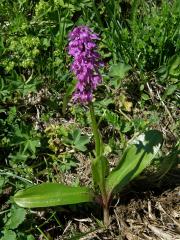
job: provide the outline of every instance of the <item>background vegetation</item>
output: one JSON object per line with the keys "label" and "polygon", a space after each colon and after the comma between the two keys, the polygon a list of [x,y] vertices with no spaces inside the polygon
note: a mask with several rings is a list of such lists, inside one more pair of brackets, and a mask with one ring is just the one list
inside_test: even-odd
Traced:
{"label": "background vegetation", "polygon": [[17,207],[12,201],[12,197],[16,191],[36,183],[47,181],[71,183],[75,185],[90,184],[80,170],[81,162],[88,164],[88,159],[94,145],[91,132],[89,128],[89,114],[86,107],[74,105],[71,100],[71,96],[75,82],[69,70],[71,60],[67,54],[68,32],[78,25],[87,25],[100,35],[101,39],[99,47],[105,66],[103,72],[103,82],[96,93],[95,109],[106,146],[106,154],[112,158],[112,164],[116,163],[116,156],[136,133],[147,129],[156,128],[163,132],[165,141],[163,147],[150,172],[155,171],[158,182],[173,168],[177,166],[178,162],[179,141],[178,136],[180,126],[178,113],[180,91],[180,4],[178,0],[170,1],[110,0],[101,1],[85,0],[47,0],[19,0],[11,1],[1,0],[0,5],[0,160],[0,216],[0,239],[5,240],[24,239],[31,240],[43,235],[43,239],[49,239],[57,228],[59,236],[63,233],[67,223],[67,219],[58,215],[59,209],[49,209],[44,212],[35,212]]}

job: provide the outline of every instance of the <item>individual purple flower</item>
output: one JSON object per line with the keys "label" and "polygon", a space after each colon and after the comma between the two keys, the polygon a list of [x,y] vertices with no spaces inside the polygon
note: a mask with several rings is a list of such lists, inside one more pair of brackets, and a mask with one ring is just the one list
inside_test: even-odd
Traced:
{"label": "individual purple flower", "polygon": [[69,40],[68,53],[73,56],[74,60],[71,66],[71,70],[76,76],[78,81],[76,85],[76,89],[73,95],[73,99],[75,102],[79,102],[83,104],[86,104],[92,101],[93,96],[93,92],[101,82],[102,78],[99,72],[99,68],[103,66],[103,64],[100,60],[100,56],[97,50],[96,40],[100,40],[97,34],[93,33],[91,29],[86,26],[80,26],[73,29],[73,31],[69,33]]}

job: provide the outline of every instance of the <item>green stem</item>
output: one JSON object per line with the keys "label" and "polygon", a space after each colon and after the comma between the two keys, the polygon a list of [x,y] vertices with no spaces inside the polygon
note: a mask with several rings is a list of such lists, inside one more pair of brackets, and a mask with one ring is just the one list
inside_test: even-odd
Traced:
{"label": "green stem", "polygon": [[104,206],[103,209],[103,220],[105,227],[108,227],[110,223],[109,209],[109,207],[108,206]]}
{"label": "green stem", "polygon": [[102,142],[99,130],[98,129],[98,128],[95,115],[94,110],[93,103],[90,103],[89,105],[91,118],[92,124],[92,128],[94,136],[95,141],[95,145],[96,157],[100,156],[101,154],[102,156]]}
{"label": "green stem", "polygon": [[[101,137],[96,120],[95,114],[94,112],[94,108],[92,103],[89,104],[91,118],[93,134],[94,134],[95,143],[96,159],[99,161],[101,161],[101,157],[103,157],[103,143]],[[98,183],[100,188],[103,204],[103,216],[104,224],[106,227],[108,226],[110,221],[109,217],[109,213],[108,200],[107,194],[105,186],[105,179],[104,179]],[[103,175],[102,171],[101,173],[99,173],[97,174]],[[101,177],[98,178],[101,179]],[[97,158],[100,157],[99,159]]]}

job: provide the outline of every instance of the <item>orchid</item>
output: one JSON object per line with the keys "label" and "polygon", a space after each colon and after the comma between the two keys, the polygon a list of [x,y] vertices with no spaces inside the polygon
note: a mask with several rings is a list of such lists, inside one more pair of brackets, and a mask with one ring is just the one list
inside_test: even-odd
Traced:
{"label": "orchid", "polygon": [[76,85],[76,89],[73,96],[73,100],[80,103],[85,104],[91,102],[93,97],[93,92],[101,82],[102,78],[99,72],[99,68],[103,66],[103,64],[100,60],[100,55],[97,51],[97,46],[95,40],[99,40],[99,36],[91,31],[91,29],[85,26],[79,26],[74,29],[69,35],[69,41],[68,52],[74,59],[74,60],[71,66],[71,70],[75,75],[78,81]]}
{"label": "orchid", "polygon": [[150,130],[138,136],[130,142],[124,152],[116,166],[115,169],[111,170],[107,158],[105,157],[103,143],[96,119],[95,113],[92,100],[94,91],[101,82],[102,78],[99,72],[99,68],[103,66],[97,49],[96,40],[100,40],[98,35],[92,32],[92,30],[85,26],[80,26],[75,28],[69,35],[69,40],[68,53],[72,56],[74,60],[71,66],[71,70],[77,78],[77,82],[75,91],[73,95],[74,102],[89,105],[92,127],[95,143],[95,150],[94,157],[91,158],[93,185],[92,187],[81,187],[67,186],[60,183],[45,183],[37,185],[22,191],[17,192],[14,198],[15,201],[19,206],[32,208],[41,207],[45,207],[61,205],[72,204],[95,201],[100,204],[103,210],[104,222],[105,226],[108,226],[110,222],[109,209],[110,202],[115,194],[123,189],[129,182],[140,174],[152,161],[160,149],[162,141],[162,134],[158,131],[154,130]]}

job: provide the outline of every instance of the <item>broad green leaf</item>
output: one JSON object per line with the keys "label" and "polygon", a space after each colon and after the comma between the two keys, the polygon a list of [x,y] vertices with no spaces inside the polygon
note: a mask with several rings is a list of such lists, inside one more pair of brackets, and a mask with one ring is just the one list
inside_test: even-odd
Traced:
{"label": "broad green leaf", "polygon": [[168,96],[171,95],[177,90],[178,86],[174,84],[175,85],[170,85],[170,86],[166,88],[164,95],[164,96]]}
{"label": "broad green leaf", "polygon": [[27,149],[33,154],[37,153],[36,152],[36,148],[40,147],[40,141],[39,140],[29,139],[25,141],[24,140],[24,144],[25,146],[23,151],[25,152]]}
{"label": "broad green leaf", "polygon": [[89,144],[89,137],[85,135],[84,136],[80,136],[78,140],[75,140],[74,144],[75,148],[82,151],[86,151],[87,149],[87,147],[85,146],[88,142]]}
{"label": "broad green leaf", "polygon": [[88,141],[90,141],[88,136],[86,135],[82,136],[80,136],[79,140],[75,140],[75,144],[79,145],[77,144],[81,145],[84,145],[88,143],[90,142]]}
{"label": "broad green leaf", "polygon": [[9,219],[7,223],[6,222],[6,227],[8,227],[8,229],[15,229],[24,221],[26,213],[26,210],[22,208],[12,208],[10,214],[11,214]]}
{"label": "broad green leaf", "polygon": [[95,187],[98,186],[99,186],[99,187],[102,193],[104,191],[105,183],[105,178],[108,174],[109,170],[109,164],[107,159],[103,156],[100,156],[95,159],[93,159],[92,164],[92,171],[93,179]]}
{"label": "broad green leaf", "polygon": [[149,100],[151,98],[147,95],[149,94],[142,93],[141,98],[145,101]]}
{"label": "broad green leaf", "polygon": [[150,130],[140,135],[132,141],[125,151],[122,157],[122,158],[115,169],[110,173],[106,180],[106,189],[108,193],[108,194],[110,198],[111,193],[117,191],[121,191],[124,186],[128,184],[131,180],[139,175],[151,162],[159,150],[161,146],[163,140],[161,132],[160,132],[156,130]]}
{"label": "broad green leaf", "polygon": [[32,235],[28,235],[27,238],[27,240],[35,240],[35,239]]}
{"label": "broad green leaf", "polygon": [[87,150],[87,147],[84,145],[76,144],[78,145],[73,146],[78,150],[79,150],[83,152]]}
{"label": "broad green leaf", "polygon": [[85,202],[89,202],[93,201],[93,194],[89,188],[83,187],[75,187],[67,186],[62,184],[54,183],[42,183],[44,184],[37,185],[21,191],[17,192],[14,197],[14,200],[16,204],[22,207],[30,208],[43,207],[48,207],[53,206],[64,205],[80,203]]}
{"label": "broad green leaf", "polygon": [[82,137],[81,132],[79,129],[75,129],[69,136],[69,138],[65,139],[64,140],[65,143],[70,144],[76,149],[80,150],[81,151],[86,151],[87,149],[85,145],[88,143],[89,143],[89,137],[87,135],[83,135]]}
{"label": "broad green leaf", "polygon": [[169,74],[174,77],[175,77],[175,78],[180,76],[180,56],[176,55],[174,55],[169,61]]}
{"label": "broad green leaf", "polygon": [[80,139],[81,133],[79,129],[75,129],[72,133],[72,138],[73,136],[74,141],[78,141]]}
{"label": "broad green leaf", "polygon": [[109,76],[112,77],[117,77],[121,79],[123,79],[127,73],[131,68],[131,66],[124,63],[120,63],[113,65],[110,69]]}
{"label": "broad green leaf", "polygon": [[16,237],[16,233],[14,231],[5,229],[3,232],[4,236],[0,239],[3,240],[16,240],[17,238]]}
{"label": "broad green leaf", "polygon": [[173,167],[177,166],[179,157],[180,151],[180,149],[176,148],[178,149],[174,149],[166,156],[164,156],[156,160],[156,161],[160,162],[157,164],[159,164],[159,168],[157,173],[156,176],[159,180],[163,178]]}

